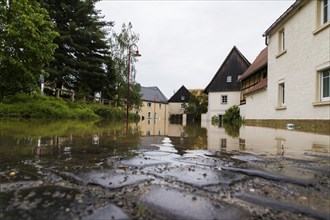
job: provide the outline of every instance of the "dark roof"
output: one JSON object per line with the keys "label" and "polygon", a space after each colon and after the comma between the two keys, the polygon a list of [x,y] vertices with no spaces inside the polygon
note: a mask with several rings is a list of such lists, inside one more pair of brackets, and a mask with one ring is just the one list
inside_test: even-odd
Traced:
{"label": "dark roof", "polygon": [[185,86],[181,86],[181,87],[168,101],[168,102],[177,103],[188,102],[190,97],[190,93],[189,90],[186,89]]}
{"label": "dark roof", "polygon": [[256,83],[258,84],[252,86],[246,94],[246,95],[249,94],[250,94],[254,92],[258,91],[267,87],[267,78],[262,79],[259,83]]}
{"label": "dark roof", "polygon": [[167,99],[165,95],[160,91],[158,87],[145,87],[141,86],[141,93],[142,97],[140,98],[144,101],[147,101],[163,103],[167,103]]}
{"label": "dark roof", "polygon": [[301,7],[305,4],[302,4],[308,1],[302,0],[296,0],[280,17],[267,29],[263,35],[264,36],[270,35],[268,34],[280,23],[290,16],[294,10]]}
{"label": "dark roof", "polygon": [[[230,91],[240,91],[241,83],[237,80],[239,75],[241,75],[250,65],[250,63],[238,49],[234,46],[220,67],[211,81],[206,88],[205,87],[204,93],[208,94],[209,92]],[[232,81],[231,83],[227,83],[227,76],[231,76],[232,77]]]}
{"label": "dark roof", "polygon": [[268,49],[267,47],[263,49],[256,58],[246,71],[243,73],[239,79],[241,80],[245,79],[267,66],[268,54]]}

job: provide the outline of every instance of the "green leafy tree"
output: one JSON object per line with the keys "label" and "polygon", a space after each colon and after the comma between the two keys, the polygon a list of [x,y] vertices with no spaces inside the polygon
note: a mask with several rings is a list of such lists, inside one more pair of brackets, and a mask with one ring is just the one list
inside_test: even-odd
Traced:
{"label": "green leafy tree", "polygon": [[54,38],[59,34],[53,29],[53,25],[46,10],[41,7],[39,3],[33,0],[0,0],[0,86],[0,100],[6,95],[12,95],[20,92],[29,93],[37,90],[40,75],[49,62],[53,59],[53,55],[57,45],[53,43]]}
{"label": "green leafy tree", "polygon": [[185,113],[188,114],[192,114],[195,120],[201,120],[201,114],[208,112],[207,111],[208,103],[208,99],[207,95],[203,93],[199,90],[194,90],[190,91],[190,96],[188,104],[185,107]]}
{"label": "green leafy tree", "polygon": [[[133,32],[133,27],[131,23],[128,23],[128,25],[124,24],[123,25],[120,33],[112,32],[112,38],[110,38],[112,58],[114,62],[114,69],[116,80],[116,86],[117,92],[116,96],[118,105],[122,105],[127,98],[128,64],[128,52],[130,45],[138,43],[139,37],[136,33]],[[130,74],[130,107],[133,108],[137,108],[141,105],[140,86],[136,83],[135,79],[136,71],[134,63],[137,63],[137,58],[132,56],[131,55],[130,69],[131,67]],[[136,49],[135,47],[131,49]]]}
{"label": "green leafy tree", "polygon": [[226,124],[234,125],[235,124],[241,125],[242,124],[244,120],[240,115],[240,110],[238,106],[237,105],[233,105],[233,106],[226,110],[224,115],[223,118],[223,123]]}
{"label": "green leafy tree", "polygon": [[78,93],[93,95],[95,91],[102,91],[103,98],[105,94],[109,99],[115,87],[113,84],[115,79],[114,70],[112,67],[113,63],[109,54],[110,46],[107,37],[108,30],[113,26],[112,22],[103,21],[99,11],[95,9],[95,3],[99,0],[40,0],[47,9],[54,23],[57,30],[60,34],[54,41],[59,46],[55,53],[55,59],[50,65],[49,70],[50,74],[47,79],[49,83],[53,83],[57,89],[63,86],[69,89],[73,89]]}

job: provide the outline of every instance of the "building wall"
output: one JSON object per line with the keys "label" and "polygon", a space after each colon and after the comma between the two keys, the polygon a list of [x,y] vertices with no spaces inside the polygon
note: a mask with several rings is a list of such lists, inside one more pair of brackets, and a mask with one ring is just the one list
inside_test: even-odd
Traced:
{"label": "building wall", "polygon": [[[141,120],[140,122],[141,130],[146,132],[147,133],[142,135],[163,135],[167,134],[168,118],[168,104],[163,103],[151,102],[150,101],[151,105],[149,108],[147,105],[148,101],[142,101],[142,106],[139,112],[139,113]],[[150,117],[147,116],[150,111]],[[156,116],[155,118],[155,114],[156,112]]]}
{"label": "building wall", "polygon": [[269,103],[268,99],[268,95],[269,91],[265,90],[262,90],[257,92],[246,95],[246,104],[240,107],[241,111],[240,112],[241,116],[245,117],[245,119],[257,119],[264,116],[264,115],[268,113],[263,111],[267,111],[266,108],[267,103]]}
{"label": "building wall", "polygon": [[169,115],[175,114],[174,115],[178,114],[182,114],[184,113],[184,109],[182,107],[181,109],[181,104],[184,104],[182,103],[171,103],[167,104],[169,105]]}
{"label": "building wall", "polygon": [[[232,91],[228,91],[226,92],[210,92],[208,95],[208,114],[207,112],[206,120],[211,120],[211,119],[214,115],[218,116],[219,115],[224,115],[225,111],[229,108],[234,105],[239,105],[240,103],[240,91],[235,92],[237,91],[230,92]],[[227,95],[227,104],[221,104],[221,96],[224,96],[222,95]]]}
{"label": "building wall", "polygon": [[[317,17],[317,1],[307,1],[306,5],[303,7],[292,17],[270,36],[268,47],[268,91],[269,99],[264,101],[269,102],[267,111],[259,111],[265,113],[264,118],[285,119],[329,119],[330,105],[316,106],[312,104],[320,100],[316,99],[319,90],[317,85],[318,73],[317,69],[321,66],[328,65],[330,68],[330,28],[329,26],[324,30],[316,34],[312,33],[318,28],[316,23]],[[279,90],[278,85],[282,79],[285,83],[285,103],[286,109],[276,109],[278,106],[278,94]],[[286,52],[278,57],[279,35],[279,30],[284,27],[285,35],[285,42]]]}
{"label": "building wall", "polygon": [[[319,94],[319,81],[318,70],[330,67],[330,25],[325,26],[323,31],[315,32],[319,27],[318,23],[317,6],[320,1],[306,1],[306,5],[301,8],[292,17],[282,24],[270,34],[268,46],[268,83],[267,94],[260,95],[260,102],[258,105],[257,99],[249,99],[247,103],[249,106],[255,108],[255,112],[247,110],[246,117],[252,119],[330,119],[330,102],[320,103]],[[278,100],[279,94],[279,82],[285,82],[285,107],[279,108]],[[279,52],[279,31],[284,27],[285,37],[285,47],[286,51],[280,55]]]}

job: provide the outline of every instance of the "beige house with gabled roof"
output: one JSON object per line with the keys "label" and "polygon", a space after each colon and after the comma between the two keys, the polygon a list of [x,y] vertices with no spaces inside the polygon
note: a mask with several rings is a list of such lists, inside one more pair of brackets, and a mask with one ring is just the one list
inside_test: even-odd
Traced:
{"label": "beige house with gabled roof", "polygon": [[[259,98],[259,104],[255,106],[255,114],[245,113],[246,119],[259,120],[295,121],[298,123],[305,121],[312,123],[316,122],[317,126],[321,125],[329,128],[330,120],[330,52],[330,0],[298,0],[289,8],[265,31],[264,35],[268,49],[267,89],[262,98]],[[250,99],[246,99],[246,105],[249,105]],[[251,98],[256,98],[256,96],[251,96]]]}
{"label": "beige house with gabled roof", "polygon": [[161,91],[158,87],[154,86],[155,87],[145,87],[141,86],[141,95],[142,105],[140,109],[138,114],[140,115],[141,120],[139,124],[141,126],[141,130],[145,132],[145,133],[141,135],[163,135],[167,134],[168,120],[168,101],[165,95]]}

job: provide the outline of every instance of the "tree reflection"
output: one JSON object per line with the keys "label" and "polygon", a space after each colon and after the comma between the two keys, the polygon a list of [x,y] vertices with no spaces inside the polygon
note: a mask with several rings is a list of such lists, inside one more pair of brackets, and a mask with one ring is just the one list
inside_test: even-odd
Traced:
{"label": "tree reflection", "polygon": [[225,130],[226,134],[227,134],[232,137],[235,138],[239,137],[240,133],[239,132],[240,128],[243,124],[240,122],[236,122],[238,123],[231,123],[233,124],[225,123],[224,122],[223,126]]}

